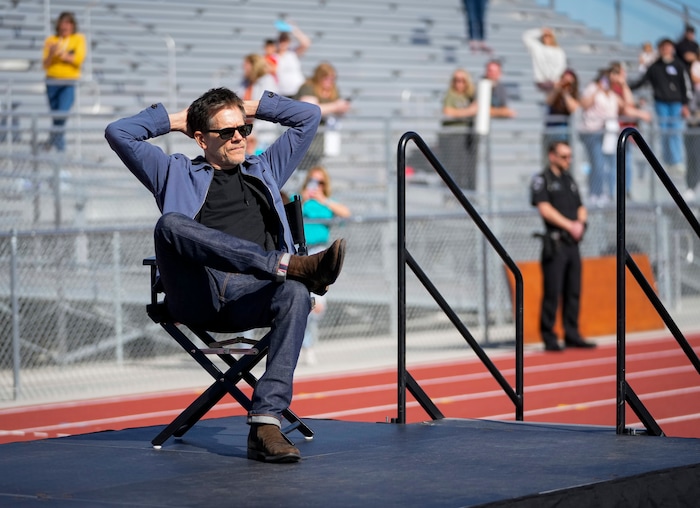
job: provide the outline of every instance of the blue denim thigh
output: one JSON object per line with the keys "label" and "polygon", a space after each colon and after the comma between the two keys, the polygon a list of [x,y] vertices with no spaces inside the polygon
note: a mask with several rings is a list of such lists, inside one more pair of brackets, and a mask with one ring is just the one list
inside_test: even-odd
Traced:
{"label": "blue denim thigh", "polygon": [[[218,318],[219,311],[225,303],[239,297],[231,292],[227,297],[223,289],[226,280],[233,272],[248,284],[250,294],[258,291],[258,286],[273,282],[280,253],[265,251],[256,245],[206,227],[179,213],[168,213],[161,217],[155,227],[154,236],[156,255],[170,313],[183,323],[206,327]],[[236,287],[240,291],[242,286],[230,285],[229,290]]]}

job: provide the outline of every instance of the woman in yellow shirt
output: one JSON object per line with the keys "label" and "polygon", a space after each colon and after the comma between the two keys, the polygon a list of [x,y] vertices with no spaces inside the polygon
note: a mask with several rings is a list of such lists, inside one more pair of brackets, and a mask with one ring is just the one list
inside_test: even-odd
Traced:
{"label": "woman in yellow shirt", "polygon": [[43,51],[43,66],[46,72],[47,95],[50,108],[54,114],[52,132],[46,148],[54,147],[59,151],[65,151],[64,128],[68,114],[74,102],[76,81],[80,78],[81,66],[86,56],[86,45],[84,36],[77,32],[77,24],[74,14],[70,12],[62,12],[59,16],[56,23],[56,34],[46,38]]}

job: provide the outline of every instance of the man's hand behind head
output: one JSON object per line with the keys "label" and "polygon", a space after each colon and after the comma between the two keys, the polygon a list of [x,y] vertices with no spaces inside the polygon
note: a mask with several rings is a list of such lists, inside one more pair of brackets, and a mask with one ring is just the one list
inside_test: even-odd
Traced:
{"label": "man's hand behind head", "polygon": [[193,137],[193,133],[189,132],[187,125],[187,115],[188,109],[185,109],[180,112],[169,114],[170,124],[170,128],[171,132],[181,132],[185,134],[190,137]]}

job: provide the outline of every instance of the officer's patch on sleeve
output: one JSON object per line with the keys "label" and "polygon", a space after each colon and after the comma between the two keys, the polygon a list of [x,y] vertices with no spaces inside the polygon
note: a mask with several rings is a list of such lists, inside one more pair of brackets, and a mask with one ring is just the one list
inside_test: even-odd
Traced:
{"label": "officer's patch on sleeve", "polygon": [[544,177],[541,175],[535,175],[532,180],[531,186],[533,191],[536,192],[540,191],[544,188],[545,182]]}

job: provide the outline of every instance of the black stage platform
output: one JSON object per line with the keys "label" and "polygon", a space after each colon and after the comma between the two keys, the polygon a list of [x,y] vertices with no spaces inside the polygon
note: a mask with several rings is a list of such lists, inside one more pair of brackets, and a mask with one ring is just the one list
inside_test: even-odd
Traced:
{"label": "black stage platform", "polygon": [[149,446],[160,427],[141,428],[38,441],[0,445],[0,507],[93,507],[122,506],[145,507],[290,507],[399,506],[403,507],[526,506],[596,506],[698,506],[700,502],[700,440],[643,436],[617,436],[611,428],[450,419],[409,425],[306,420],[317,434],[310,442],[293,433],[304,459],[299,463],[274,465],[247,460],[245,447],[247,428],[243,417],[202,420],[180,440],[168,440],[160,451]]}

